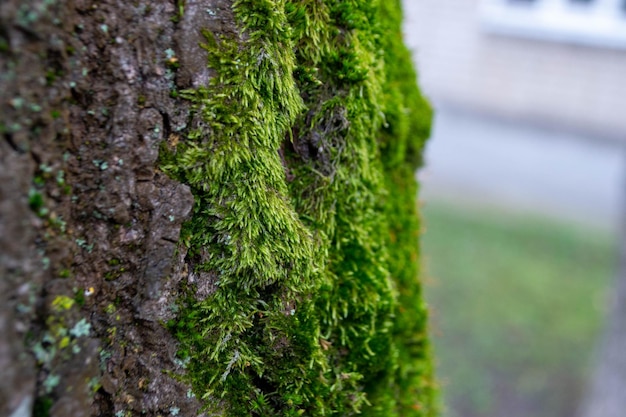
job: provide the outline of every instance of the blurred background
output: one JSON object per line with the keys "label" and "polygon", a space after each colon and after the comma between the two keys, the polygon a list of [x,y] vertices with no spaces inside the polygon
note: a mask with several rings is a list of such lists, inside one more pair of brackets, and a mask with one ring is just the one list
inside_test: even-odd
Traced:
{"label": "blurred background", "polygon": [[598,347],[614,295],[617,270],[617,253],[624,214],[623,197],[626,173],[626,0],[404,0],[406,40],[419,70],[420,85],[437,110],[431,139],[427,147],[425,167],[419,172],[425,229],[422,246],[426,281],[426,297],[432,312],[432,330],[447,417],[575,417],[589,390],[590,378],[598,361]]}

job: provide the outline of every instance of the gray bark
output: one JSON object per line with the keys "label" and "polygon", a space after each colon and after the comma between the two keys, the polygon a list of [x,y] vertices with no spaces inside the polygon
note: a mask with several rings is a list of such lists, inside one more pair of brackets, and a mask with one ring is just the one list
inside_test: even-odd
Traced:
{"label": "gray bark", "polygon": [[177,1],[77,0],[1,0],[0,5],[0,277],[0,415],[13,417],[36,416],[143,415],[197,415],[199,401],[188,394],[189,388],[172,377],[183,368],[175,356],[177,344],[163,323],[171,317],[180,281],[186,279],[183,250],[176,250],[181,225],[192,210],[193,198],[188,188],[167,178],[156,169],[160,143],[177,140],[177,132],[194,123],[189,114],[189,105],[170,92],[207,82],[206,58],[199,47],[202,27],[218,33],[234,29],[228,1],[186,0],[184,17],[180,15]]}
{"label": "gray bark", "polygon": [[610,306],[607,323],[598,348],[595,368],[587,395],[580,409],[580,417],[623,417],[626,413],[626,212],[622,219],[618,274],[610,299]]}

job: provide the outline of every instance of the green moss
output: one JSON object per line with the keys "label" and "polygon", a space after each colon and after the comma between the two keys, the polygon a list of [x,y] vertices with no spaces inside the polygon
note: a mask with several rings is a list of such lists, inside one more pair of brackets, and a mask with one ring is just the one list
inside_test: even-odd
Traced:
{"label": "green moss", "polygon": [[82,307],[85,303],[85,295],[84,291],[80,289],[76,289],[74,292],[74,301],[75,301],[77,305]]}
{"label": "green moss", "polygon": [[161,170],[191,187],[195,199],[193,219],[185,224],[181,235],[195,279],[211,280],[215,291],[206,298],[198,298],[192,283],[180,301],[179,315],[169,325],[180,342],[180,359],[187,364],[183,377],[208,407],[218,403],[228,415],[287,416],[373,415],[388,416],[430,416],[435,414],[430,351],[425,335],[426,315],[417,278],[417,239],[419,224],[415,208],[416,183],[413,179],[432,114],[417,88],[409,54],[401,42],[399,2],[319,0],[281,1],[235,1],[233,11],[246,36],[230,38],[205,32],[208,65],[216,72],[208,86],[179,93],[194,104],[198,128],[188,131],[175,147],[162,146]]}
{"label": "green moss", "polygon": [[415,85],[416,76],[409,52],[402,42],[401,23],[402,18],[397,2],[381,2],[384,26],[382,30],[387,34],[387,41],[384,46],[386,75],[383,89],[385,93],[384,110],[386,121],[382,131],[380,144],[385,173],[385,182],[390,198],[387,199],[386,213],[389,220],[389,230],[386,241],[390,256],[388,264],[396,286],[398,303],[396,308],[393,338],[398,350],[397,367],[393,376],[397,385],[397,415],[431,416],[439,413],[435,399],[437,391],[433,381],[431,350],[426,331],[427,323],[427,310],[422,298],[421,287],[416,279],[419,273],[419,256],[417,243],[420,232],[420,224],[415,202],[418,189],[413,172],[422,164],[422,151],[425,140],[429,136],[432,110]]}
{"label": "green moss", "polygon": [[8,40],[5,37],[1,36],[0,37],[0,52],[8,52],[10,49]]}
{"label": "green moss", "polygon": [[53,311],[59,313],[70,309],[74,306],[75,300],[67,296],[63,295],[59,295],[53,300],[51,306]]}
{"label": "green moss", "polygon": [[44,200],[42,194],[37,190],[33,188],[30,188],[28,196],[30,209],[37,213],[38,213],[44,205]]}
{"label": "green moss", "polygon": [[33,406],[33,417],[48,417],[50,414],[50,410],[53,404],[53,400],[48,396],[37,397]]}

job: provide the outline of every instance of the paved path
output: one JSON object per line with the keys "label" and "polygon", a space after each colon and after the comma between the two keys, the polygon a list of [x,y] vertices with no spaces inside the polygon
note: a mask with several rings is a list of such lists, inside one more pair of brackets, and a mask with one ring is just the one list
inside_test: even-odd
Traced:
{"label": "paved path", "polygon": [[423,184],[422,198],[425,202],[445,199],[457,202],[492,206],[519,211],[538,213],[609,229],[616,230],[622,207],[622,191],[626,189],[626,149],[615,144],[569,134],[558,133],[492,120],[439,106],[432,136],[426,152],[426,166],[419,174]]}

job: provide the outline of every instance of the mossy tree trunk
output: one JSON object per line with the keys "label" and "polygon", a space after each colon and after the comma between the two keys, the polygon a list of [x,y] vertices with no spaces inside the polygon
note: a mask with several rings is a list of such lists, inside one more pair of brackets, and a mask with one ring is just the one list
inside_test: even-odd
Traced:
{"label": "mossy tree trunk", "polygon": [[0,367],[0,414],[12,416],[128,416],[132,415],[321,416],[361,414],[371,416],[434,416],[436,412],[426,317],[418,279],[418,224],[414,170],[418,167],[432,112],[417,88],[409,53],[402,44],[400,2],[353,0],[178,0],[174,1],[4,0],[0,5],[0,261]]}

